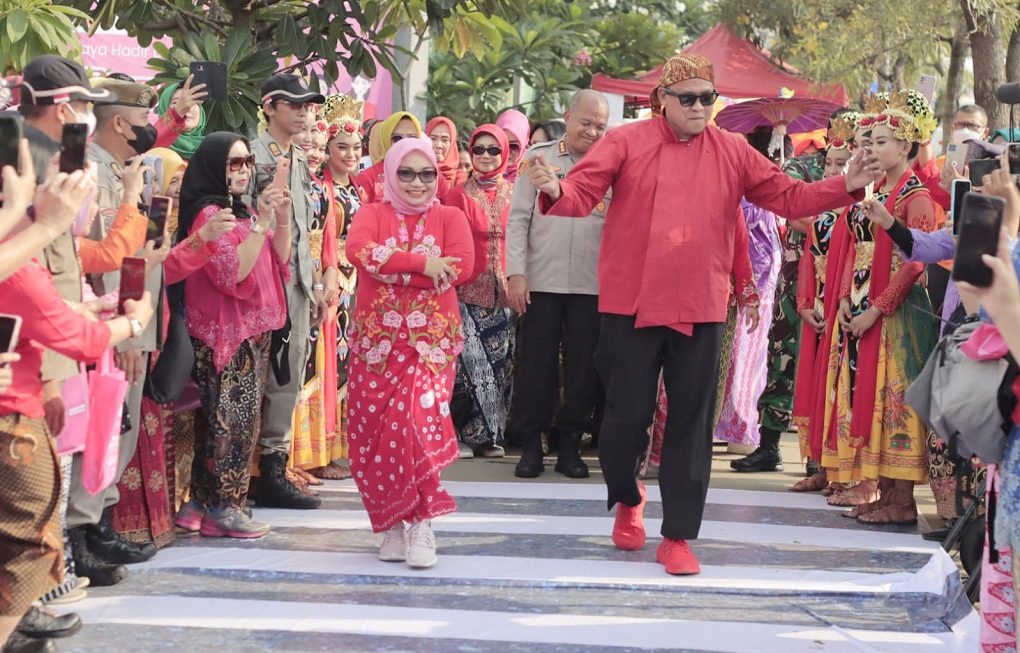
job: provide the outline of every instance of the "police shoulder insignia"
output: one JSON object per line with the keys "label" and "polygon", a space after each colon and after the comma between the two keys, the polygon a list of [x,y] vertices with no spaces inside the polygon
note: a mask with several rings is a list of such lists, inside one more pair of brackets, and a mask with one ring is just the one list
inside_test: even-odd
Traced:
{"label": "police shoulder insignia", "polygon": [[521,175],[525,172],[529,165],[530,161],[526,158],[522,158],[518,165],[517,174]]}
{"label": "police shoulder insignia", "polygon": [[282,156],[283,152],[279,146],[276,142],[270,142],[268,145],[271,153],[274,157],[278,157]]}
{"label": "police shoulder insignia", "polygon": [[110,167],[113,172],[119,177],[123,175],[123,170],[121,166],[116,162],[110,162]]}
{"label": "police shoulder insignia", "polygon": [[600,201],[596,207],[596,212],[604,212],[606,208],[606,204],[605,201]]}
{"label": "police shoulder insignia", "polygon": [[565,141],[561,139],[558,143],[558,150],[560,155],[568,154],[566,153],[568,152],[567,147]]}

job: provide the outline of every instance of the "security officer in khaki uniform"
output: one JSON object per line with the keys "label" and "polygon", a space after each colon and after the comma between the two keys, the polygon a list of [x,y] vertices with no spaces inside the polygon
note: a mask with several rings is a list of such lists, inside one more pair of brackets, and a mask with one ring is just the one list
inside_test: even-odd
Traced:
{"label": "security officer in khaki uniform", "polygon": [[[95,137],[88,150],[88,160],[97,171],[99,215],[92,227],[91,238],[103,241],[112,227],[119,208],[123,205],[137,212],[137,205],[141,198],[141,184],[133,182],[127,194],[125,190],[125,169],[130,166],[133,175],[137,175],[141,166],[140,157],[155,145],[156,129],[149,122],[149,115],[157,100],[155,92],[149,85],[113,79],[102,79],[96,85],[114,94],[114,101],[94,107],[97,123]],[[127,575],[123,567],[111,569],[102,567],[99,562],[115,565],[143,562],[156,554],[155,545],[130,543],[119,536],[112,528],[112,509],[119,499],[116,483],[93,496],[82,487],[82,456],[77,453],[74,457],[67,515],[67,523],[78,573],[89,577],[93,584],[113,584]],[[161,256],[149,245],[134,256],[154,257],[147,273],[145,287],[154,302],[155,317],[144,331],[139,327],[132,337],[117,346],[117,366],[124,370],[130,385],[126,400],[130,428],[120,436],[117,475],[118,480],[135,453],[141,421],[141,398],[151,354],[161,348],[163,276]],[[93,276],[91,282],[97,294],[118,290],[120,281],[119,271]]]}
{"label": "security officer in khaki uniform", "polygon": [[294,410],[305,379],[305,369],[310,347],[308,338],[311,325],[321,323],[326,311],[323,286],[315,277],[308,235],[313,216],[311,177],[305,153],[293,140],[304,128],[306,121],[310,119],[309,104],[323,104],[324,96],[309,90],[301,78],[290,73],[270,77],[262,86],[262,105],[268,126],[266,131],[250,143],[256,161],[252,205],[257,205],[258,194],[273,181],[280,161],[287,158],[290,167],[288,181],[292,204],[292,254],[290,260],[290,285],[286,287],[291,328],[288,351],[289,382],[282,386],[271,371],[269,376],[263,409],[263,422],[260,440],[260,473],[255,501],[261,506],[302,509],[315,509],[322,503],[318,497],[303,494],[287,480],[285,474],[291,445]]}
{"label": "security officer in khaki uniform", "polygon": [[547,163],[561,168],[557,174],[562,179],[606,131],[609,107],[604,95],[592,90],[581,90],[572,98],[570,109],[565,113],[566,133],[562,140],[532,146],[520,164],[508,218],[506,241],[506,268],[511,306],[524,317],[514,389],[513,428],[522,437],[523,453],[514,473],[521,478],[538,477],[544,470],[540,434],[550,427],[558,378],[559,354],[563,347],[565,401],[557,416],[559,447],[555,470],[571,478],[585,478],[590,474],[579,453],[581,435],[591,429],[598,390],[594,361],[599,326],[597,262],[604,220],[611,197],[611,191],[587,218],[566,218],[543,215],[537,208],[537,191],[524,173],[533,157],[542,154]]}

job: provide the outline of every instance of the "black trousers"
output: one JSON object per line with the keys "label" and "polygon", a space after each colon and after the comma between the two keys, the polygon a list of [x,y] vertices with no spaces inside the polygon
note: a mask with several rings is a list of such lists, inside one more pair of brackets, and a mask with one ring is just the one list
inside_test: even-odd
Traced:
{"label": "black trousers", "polygon": [[659,372],[663,373],[669,408],[664,438],[659,479],[663,508],[662,536],[672,539],[696,539],[700,530],[710,477],[712,445],[711,422],[715,404],[723,324],[708,323],[696,324],[690,337],[665,327],[635,328],[635,317],[604,314],[596,357],[596,367],[606,389],[606,404],[600,438],[599,457],[608,491],[608,505],[610,509],[618,502],[635,507],[640,501],[636,473],[648,447],[648,430],[655,411]]}
{"label": "black trousers", "polygon": [[562,433],[579,433],[590,430],[598,391],[598,383],[594,367],[594,355],[598,340],[599,328],[598,299],[595,295],[565,294],[533,292],[524,318],[523,331],[517,356],[517,374],[514,387],[513,428],[525,445],[537,443],[541,433],[550,427],[559,374],[559,356],[562,343],[564,358],[564,402],[557,416],[557,426]]}

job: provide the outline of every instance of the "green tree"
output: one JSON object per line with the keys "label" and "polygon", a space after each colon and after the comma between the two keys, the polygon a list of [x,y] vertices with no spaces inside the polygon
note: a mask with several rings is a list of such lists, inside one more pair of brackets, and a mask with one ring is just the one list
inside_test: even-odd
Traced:
{"label": "green tree", "polygon": [[59,54],[76,58],[80,57],[81,46],[77,34],[76,22],[87,20],[88,15],[74,8],[54,4],[49,0],[0,0],[0,60],[3,73],[9,75],[21,71],[28,62],[42,54]]}
{"label": "green tree", "polygon": [[[431,28],[442,37],[447,23],[468,10],[486,15],[495,12],[503,4],[495,0],[400,0],[354,0],[323,2],[316,0],[208,0],[200,5],[190,0],[72,0],[75,6],[94,15],[93,29],[120,27],[146,45],[154,40],[170,37],[174,47],[157,47],[158,56],[149,63],[158,71],[158,81],[184,79],[191,61],[203,59],[227,63],[231,99],[210,107],[209,129],[229,129],[246,133],[255,132],[260,83],[275,71],[278,58],[287,61],[282,71],[306,75],[317,88],[319,73],[330,86],[339,77],[341,66],[352,76],[374,77],[382,66],[399,80],[403,71],[396,61],[397,54],[407,53],[391,43],[401,27],[411,25],[416,31]],[[415,16],[414,24],[405,21],[408,16]]]}

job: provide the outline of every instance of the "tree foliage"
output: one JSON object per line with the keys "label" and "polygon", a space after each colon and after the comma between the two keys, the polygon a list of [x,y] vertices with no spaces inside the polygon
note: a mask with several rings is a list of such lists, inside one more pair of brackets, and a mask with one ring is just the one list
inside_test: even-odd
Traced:
{"label": "tree foliage", "polygon": [[0,58],[3,74],[8,75],[21,71],[28,62],[42,54],[58,54],[74,57],[80,57],[81,46],[77,34],[76,22],[86,20],[88,15],[76,9],[52,3],[48,0],[0,0]]}
{"label": "tree foliage", "polygon": [[374,77],[382,67],[399,80],[404,71],[396,59],[405,51],[392,43],[404,25],[421,34],[430,28],[441,38],[452,39],[448,24],[455,28],[457,19],[467,12],[477,26],[481,17],[497,11],[502,3],[491,0],[364,0],[210,0],[200,4],[189,0],[72,0],[75,6],[94,15],[93,29],[121,28],[146,45],[157,39],[170,38],[174,44],[171,48],[157,47],[158,56],[150,62],[162,81],[183,78],[191,61],[203,58],[227,63],[230,79],[231,100],[211,108],[209,129],[229,129],[249,134],[255,130],[259,84],[275,71],[278,58],[287,62],[281,71],[306,75],[316,87],[320,74],[329,86],[339,78],[341,67],[352,76]]}
{"label": "tree foliage", "polygon": [[431,114],[451,117],[457,124],[469,128],[495,118],[498,113],[513,104],[513,93],[516,82],[522,82],[534,90],[534,99],[516,105],[535,120],[553,117],[571,93],[590,85],[592,75],[599,72],[619,77],[633,76],[654,67],[710,26],[710,18],[704,10],[688,10],[682,3],[639,0],[628,2],[605,0],[587,3],[563,3],[550,0],[536,0],[519,4],[503,3],[498,17],[489,23],[500,31],[499,36],[476,33],[455,45],[443,40],[433,45],[427,94]]}

